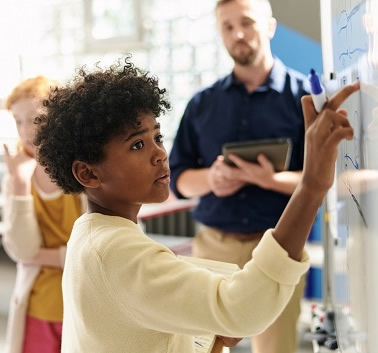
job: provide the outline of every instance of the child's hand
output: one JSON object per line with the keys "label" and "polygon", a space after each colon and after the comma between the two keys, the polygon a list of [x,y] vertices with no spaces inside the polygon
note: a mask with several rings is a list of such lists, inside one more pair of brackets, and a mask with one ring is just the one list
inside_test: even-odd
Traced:
{"label": "child's hand", "polygon": [[321,112],[317,114],[313,105],[311,96],[306,96],[302,97],[302,103],[304,115],[306,131],[305,140],[305,159],[303,171],[303,185],[307,186],[313,191],[325,192],[330,188],[333,183],[334,179],[335,164],[337,156],[338,146],[341,140],[345,139],[350,140],[353,138],[353,130],[347,118],[347,112],[344,110],[338,110],[341,104],[353,93],[359,89],[359,83],[354,83],[343,88],[328,100]]}
{"label": "child's hand", "polygon": [[31,182],[31,178],[35,170],[37,163],[35,159],[31,157],[22,150],[17,151],[16,155],[12,156],[9,151],[7,145],[3,145],[4,147],[5,162],[7,166],[9,174],[12,179],[14,191],[12,192],[16,195],[25,195],[30,194]]}

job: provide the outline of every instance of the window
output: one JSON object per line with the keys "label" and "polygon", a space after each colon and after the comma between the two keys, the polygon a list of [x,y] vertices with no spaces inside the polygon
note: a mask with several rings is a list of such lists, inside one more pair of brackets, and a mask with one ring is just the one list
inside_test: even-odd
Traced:
{"label": "window", "polygon": [[134,0],[85,0],[86,49],[90,51],[94,50],[99,51],[106,51],[113,50],[120,51],[140,48],[142,44],[142,40],[143,28],[141,18],[142,1]]}

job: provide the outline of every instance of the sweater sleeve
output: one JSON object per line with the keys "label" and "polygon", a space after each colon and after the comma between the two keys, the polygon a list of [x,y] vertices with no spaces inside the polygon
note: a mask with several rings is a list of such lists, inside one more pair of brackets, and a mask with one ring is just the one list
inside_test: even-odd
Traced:
{"label": "sweater sleeve", "polygon": [[26,261],[37,255],[42,245],[42,238],[35,212],[33,196],[16,196],[12,194],[9,176],[5,176],[3,181],[4,203],[3,216],[5,229],[2,241],[5,249],[9,256],[16,262],[22,261]]}
{"label": "sweater sleeve", "polygon": [[[297,262],[290,258],[285,250],[275,241],[271,230],[268,230],[254,253],[254,258],[241,270],[235,273],[230,280],[222,276],[177,259],[169,250],[159,244],[147,245],[151,240],[141,236],[138,241],[128,243],[127,248],[121,245],[123,241],[117,242],[110,252],[101,256],[103,279],[106,284],[107,292],[114,297],[114,301],[126,315],[132,315],[138,324],[152,330],[184,334],[216,334],[233,337],[251,336],[263,331],[278,317],[288,302],[300,278],[309,268],[308,256],[304,253],[301,261]],[[118,256],[113,252],[117,248]]]}

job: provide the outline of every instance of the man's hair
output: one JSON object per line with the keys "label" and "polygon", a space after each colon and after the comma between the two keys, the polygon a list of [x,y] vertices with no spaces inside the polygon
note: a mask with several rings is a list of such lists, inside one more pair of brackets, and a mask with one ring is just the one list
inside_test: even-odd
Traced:
{"label": "man's hair", "polygon": [[[246,0],[250,2],[256,3],[256,7],[257,5],[263,13],[268,17],[273,17],[271,4],[269,0]],[[228,3],[235,1],[239,1],[237,0],[217,0],[215,10],[216,10],[221,6]]]}
{"label": "man's hair", "polygon": [[132,55],[127,55],[124,60],[119,59],[117,63],[103,70],[97,64],[94,72],[88,72],[86,68],[82,67],[71,82],[63,87],[55,88],[54,92],[50,94],[49,99],[44,101],[45,113],[35,120],[38,127],[35,143],[38,148],[38,160],[55,183],[66,193],[78,193],[84,191],[84,187],[74,178],[72,171],[72,163],[77,160],[91,164],[100,163],[104,157],[103,148],[114,137],[122,133],[129,127],[138,127],[140,114],[151,113],[156,117],[170,109],[170,102],[165,98],[167,90],[158,88],[158,79],[135,67],[129,60]]}
{"label": "man's hair", "polygon": [[28,99],[30,98],[41,99],[47,98],[51,88],[57,86],[57,82],[49,79],[42,75],[40,75],[35,77],[26,79],[19,84],[13,89],[11,93],[7,98],[5,102],[5,109],[10,110],[12,105],[18,101],[22,99]]}

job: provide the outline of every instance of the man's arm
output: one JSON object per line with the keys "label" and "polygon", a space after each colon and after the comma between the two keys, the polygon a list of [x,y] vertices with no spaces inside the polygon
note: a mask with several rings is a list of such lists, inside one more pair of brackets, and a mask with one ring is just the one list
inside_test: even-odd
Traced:
{"label": "man's arm", "polygon": [[205,168],[201,169],[188,169],[181,173],[177,181],[177,188],[182,195],[187,198],[198,197],[205,195],[211,192],[210,186],[208,182],[208,177],[210,168]]}
{"label": "man's arm", "polygon": [[[232,153],[229,157],[237,167],[232,167],[223,162],[219,169],[225,178],[232,180],[238,180],[247,184],[253,184],[262,188],[290,195],[292,194],[301,179],[302,175],[302,171],[293,171],[275,172],[272,163],[263,155],[258,155],[258,163],[252,163],[244,160]],[[218,159],[223,161],[223,156]]]}
{"label": "man's arm", "polygon": [[217,160],[212,165],[210,168],[194,169],[188,169],[181,173],[177,181],[177,188],[182,195],[188,198],[193,197],[199,197],[212,192],[219,197],[223,197],[231,195],[246,185],[245,181],[234,178],[225,178],[222,171],[224,162],[222,156],[219,156]]}
{"label": "man's arm", "polygon": [[269,189],[278,192],[291,195],[294,191],[301,179],[302,175],[302,171],[286,171],[282,172],[276,173],[273,176],[272,183],[269,187]]}

